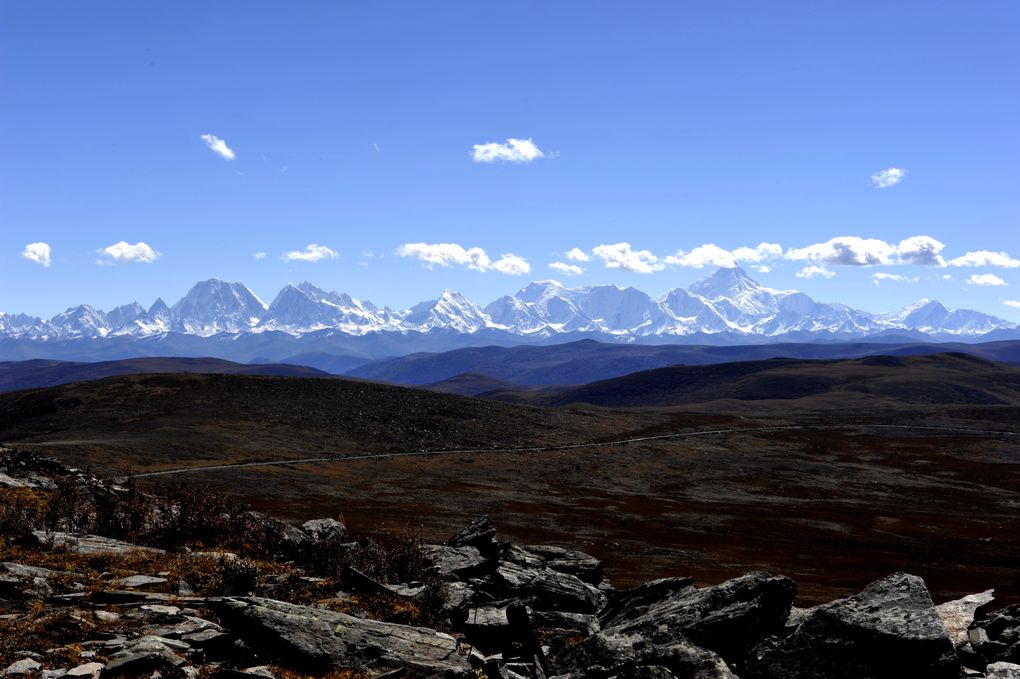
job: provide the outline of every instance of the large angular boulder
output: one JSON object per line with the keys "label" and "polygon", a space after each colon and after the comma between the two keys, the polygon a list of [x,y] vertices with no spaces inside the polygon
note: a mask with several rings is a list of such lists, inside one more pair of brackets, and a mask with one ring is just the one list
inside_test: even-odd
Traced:
{"label": "large angular boulder", "polygon": [[572,575],[547,568],[528,568],[509,562],[501,562],[492,579],[492,584],[508,598],[524,599],[530,601],[535,609],[580,613],[595,613],[602,609],[607,602],[607,597],[602,591]]}
{"label": "large angular boulder", "polygon": [[309,671],[324,672],[331,670],[357,670],[373,675],[401,670],[437,677],[474,677],[467,659],[453,637],[433,630],[357,618],[336,612],[256,597],[211,599],[208,604],[219,616],[222,624],[234,634],[248,642],[267,658],[298,666]]}
{"label": "large angular boulder", "polygon": [[700,589],[682,586],[682,581],[658,583],[665,595],[661,600],[643,603],[633,612],[622,611],[608,626],[606,630],[621,634],[651,637],[663,631],[688,639],[697,646],[713,651],[738,671],[747,653],[764,638],[779,631],[787,617],[796,593],[796,585],[791,579],[762,572],[755,572],[713,586]]}
{"label": "large angular boulder", "polygon": [[605,630],[566,648],[554,658],[553,665],[559,673],[573,677],[614,677],[647,676],[641,672],[641,668],[664,668],[677,677],[688,679],[737,679],[736,675],[717,654],[695,645],[687,639],[664,630],[651,631],[645,634],[615,630]]}
{"label": "large angular boulder", "polygon": [[495,541],[496,529],[492,519],[488,516],[482,516],[473,520],[464,528],[452,537],[446,544],[451,547],[471,547],[477,549],[486,556],[493,556],[499,547]]}
{"label": "large angular boulder", "polygon": [[594,557],[585,553],[552,545],[528,545],[525,550],[544,558],[546,567],[561,572],[573,575],[590,584],[598,585],[603,578],[603,563]]}
{"label": "large angular boulder", "polygon": [[681,594],[685,595],[695,590],[693,577],[671,577],[646,582],[632,588],[618,591],[610,595],[608,605],[598,614],[602,627],[609,627],[642,616],[650,606]]}
{"label": "large angular boulder", "polygon": [[857,595],[814,608],[790,636],[762,644],[756,651],[757,660],[740,673],[747,679],[902,679],[906,677],[923,677],[927,679],[957,679],[961,669],[953,644],[922,580],[912,575],[897,573],[869,585]]}

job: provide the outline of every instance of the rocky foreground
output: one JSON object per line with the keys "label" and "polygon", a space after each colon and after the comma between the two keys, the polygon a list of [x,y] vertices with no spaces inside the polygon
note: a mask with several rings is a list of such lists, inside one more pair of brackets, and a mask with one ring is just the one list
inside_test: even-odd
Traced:
{"label": "rocky foreground", "polygon": [[809,609],[793,608],[797,585],[787,577],[757,572],[709,587],[696,588],[689,577],[666,578],[621,591],[613,588],[595,557],[554,545],[517,545],[500,539],[490,519],[477,518],[443,545],[428,545],[406,533],[382,540],[355,540],[339,520],[318,518],[296,528],[222,499],[169,488],[146,493],[14,450],[0,448],[0,675],[39,677],[229,677],[252,676],[570,678],[649,677],[707,679],[954,679],[959,677],[1020,678],[1020,605],[996,609],[991,590],[935,606],[921,578],[899,572],[873,583],[854,596]]}

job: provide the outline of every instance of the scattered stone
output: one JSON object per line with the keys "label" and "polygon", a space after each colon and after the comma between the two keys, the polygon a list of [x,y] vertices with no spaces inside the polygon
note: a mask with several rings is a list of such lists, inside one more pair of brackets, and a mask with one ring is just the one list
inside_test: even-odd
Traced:
{"label": "scattered stone", "polygon": [[815,608],[791,635],[760,646],[757,650],[757,661],[744,678],[793,679],[901,679],[905,677],[924,677],[928,679],[958,679],[960,666],[951,641],[922,580],[915,576],[897,573],[871,584],[857,595]]}
{"label": "scattered stone", "polygon": [[104,664],[97,662],[93,662],[84,664],[68,670],[65,676],[74,677],[84,677],[93,679],[97,679],[100,675],[104,668]]}
{"label": "scattered stone", "polygon": [[184,660],[172,652],[162,650],[160,651],[145,651],[126,655],[115,658],[102,669],[101,676],[105,679],[109,677],[137,677],[156,671],[169,674],[186,663]]}
{"label": "scattered stone", "polygon": [[149,604],[141,606],[140,610],[152,613],[161,616],[178,616],[181,612],[181,608],[174,606],[163,605],[157,604]]}
{"label": "scattered stone", "polygon": [[357,618],[340,613],[266,599],[249,597],[210,600],[209,605],[229,630],[243,638],[259,639],[259,652],[316,671],[335,669],[357,669],[374,675],[404,668],[431,676],[462,677],[473,676],[467,659],[458,652],[458,644],[453,637],[430,629],[405,626]]}
{"label": "scattered stone", "polygon": [[24,658],[13,663],[6,668],[3,672],[3,676],[23,676],[35,674],[42,668],[41,664],[36,660],[29,658]]}
{"label": "scattered stone", "polygon": [[168,582],[166,578],[146,575],[138,574],[113,581],[113,584],[119,587],[151,592],[162,590]]}
{"label": "scattered stone", "polygon": [[128,554],[139,551],[158,553],[164,553],[163,550],[136,545],[98,535],[76,534],[61,532],[33,531],[35,538],[42,544],[52,545],[53,547],[84,554]]}
{"label": "scattered stone", "polygon": [[603,627],[610,627],[638,617],[646,612],[649,606],[672,597],[693,591],[694,578],[686,577],[673,577],[660,579],[647,582],[630,589],[618,591],[610,597],[609,603],[599,614],[600,621]]}

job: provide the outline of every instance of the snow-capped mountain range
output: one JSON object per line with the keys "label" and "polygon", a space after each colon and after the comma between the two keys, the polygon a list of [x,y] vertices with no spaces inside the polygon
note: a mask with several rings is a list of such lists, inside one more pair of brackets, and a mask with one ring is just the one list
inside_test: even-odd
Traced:
{"label": "snow-capped mountain range", "polygon": [[948,309],[938,301],[923,300],[893,313],[875,315],[840,304],[817,302],[802,292],[776,290],[760,285],[739,268],[722,268],[685,289],[676,288],[655,299],[636,289],[607,284],[573,289],[554,281],[535,282],[482,308],[459,293],[447,290],[438,299],[422,302],[406,310],[392,310],[336,292],[328,292],[306,282],[285,286],[268,306],[243,284],[212,279],[198,283],[172,308],[160,299],[147,309],[135,302],[104,312],[82,304],[46,320],[21,314],[0,314],[0,338],[45,342],[63,340],[164,337],[175,334],[200,338],[221,338],[282,333],[291,337],[317,336],[384,337],[390,334],[496,335],[521,341],[585,336],[618,341],[681,341],[714,336],[726,337],[729,342],[774,340],[855,339],[898,332],[943,339],[976,340],[998,331],[1017,331],[1018,325],[977,311]]}

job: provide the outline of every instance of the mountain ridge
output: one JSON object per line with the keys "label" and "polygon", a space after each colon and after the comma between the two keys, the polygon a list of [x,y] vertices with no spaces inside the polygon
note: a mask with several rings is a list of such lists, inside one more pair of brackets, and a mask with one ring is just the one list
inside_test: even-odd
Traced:
{"label": "mountain ridge", "polygon": [[487,334],[511,344],[590,338],[629,343],[690,342],[709,337],[708,343],[852,340],[901,333],[915,340],[944,339],[979,341],[985,337],[1020,336],[1020,326],[1003,319],[968,309],[951,310],[936,300],[924,300],[890,313],[874,314],[837,303],[822,303],[797,290],[776,290],[760,284],[739,267],[720,269],[684,289],[677,287],[655,298],[635,288],[611,284],[572,288],[551,280],[533,282],[512,295],[502,297],[482,307],[453,290],[404,310],[392,310],[342,293],[323,290],[306,281],[285,286],[268,305],[242,283],[211,279],[196,283],[181,300],[170,306],[158,298],[147,311],[135,301],[105,312],[85,304],[72,307],[50,319],[0,312],[0,338],[42,343],[58,340],[165,339],[172,335],[203,338],[288,335],[297,339],[333,337],[336,343],[348,338],[371,336],[375,344],[383,344],[386,336],[436,335],[442,349],[458,346]]}

